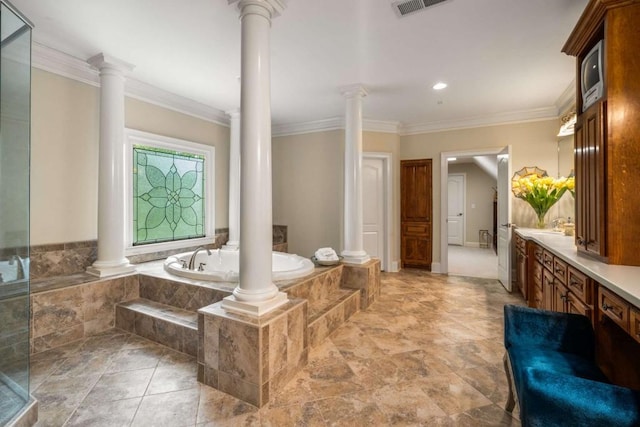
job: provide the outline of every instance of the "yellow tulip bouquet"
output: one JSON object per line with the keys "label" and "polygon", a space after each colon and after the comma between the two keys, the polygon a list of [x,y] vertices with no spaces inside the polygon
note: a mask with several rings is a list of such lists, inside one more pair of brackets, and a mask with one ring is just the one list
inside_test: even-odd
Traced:
{"label": "yellow tulip bouquet", "polygon": [[[545,228],[545,216],[550,208],[561,198],[564,193],[568,190],[573,194],[575,186],[575,178],[571,176],[567,178],[563,177],[556,179],[546,175],[546,172],[536,168],[522,168],[525,172],[523,176],[517,172],[512,179],[512,192],[516,197],[526,201],[535,211],[537,218],[536,228]],[[532,173],[525,173],[528,169],[532,169],[536,171]]]}

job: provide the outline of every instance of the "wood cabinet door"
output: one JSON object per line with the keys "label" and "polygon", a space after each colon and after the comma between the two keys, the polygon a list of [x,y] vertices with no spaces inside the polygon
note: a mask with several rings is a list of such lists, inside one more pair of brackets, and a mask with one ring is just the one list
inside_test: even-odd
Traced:
{"label": "wood cabinet door", "polygon": [[556,295],[555,294],[555,290],[554,277],[552,272],[546,269],[543,269],[542,289],[543,297],[543,304],[542,308],[546,310],[554,310],[554,303]]}
{"label": "wood cabinet door", "polygon": [[605,133],[606,101],[601,101],[590,107],[582,116],[575,133],[576,205],[577,216],[576,221],[576,244],[579,250],[603,257],[606,256],[605,211],[606,213],[605,180],[606,173],[605,166]]}
{"label": "wood cabinet door", "polygon": [[528,290],[527,283],[528,283],[527,258],[526,253],[520,250],[516,250],[516,283],[526,302],[528,298]]}
{"label": "wood cabinet door", "polygon": [[423,159],[421,160],[413,160],[401,161],[401,251],[402,267],[422,268],[430,271],[432,260],[432,159]]}

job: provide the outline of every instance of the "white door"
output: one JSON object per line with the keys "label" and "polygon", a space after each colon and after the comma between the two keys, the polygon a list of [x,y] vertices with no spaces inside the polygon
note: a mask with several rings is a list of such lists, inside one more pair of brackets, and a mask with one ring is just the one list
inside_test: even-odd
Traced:
{"label": "white door", "polygon": [[511,291],[511,208],[510,178],[511,174],[510,147],[506,147],[498,156],[497,200],[497,219],[498,223],[497,240],[498,262],[498,277],[503,286],[509,291]]}
{"label": "white door", "polygon": [[363,158],[362,169],[363,191],[363,248],[370,256],[380,258],[383,270],[386,265],[384,243],[384,160],[379,158]]}
{"label": "white door", "polygon": [[450,174],[448,177],[448,215],[447,219],[448,235],[448,244],[453,245],[464,245],[464,230],[465,196],[465,175],[461,174]]}

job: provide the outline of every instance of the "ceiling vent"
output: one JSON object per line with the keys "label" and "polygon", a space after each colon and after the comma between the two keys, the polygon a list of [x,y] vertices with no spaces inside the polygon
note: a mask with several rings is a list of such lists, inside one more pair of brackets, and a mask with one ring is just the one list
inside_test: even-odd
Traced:
{"label": "ceiling vent", "polygon": [[392,6],[398,16],[401,17],[423,10],[431,6],[444,2],[449,0],[404,0],[400,1],[396,1],[392,3]]}

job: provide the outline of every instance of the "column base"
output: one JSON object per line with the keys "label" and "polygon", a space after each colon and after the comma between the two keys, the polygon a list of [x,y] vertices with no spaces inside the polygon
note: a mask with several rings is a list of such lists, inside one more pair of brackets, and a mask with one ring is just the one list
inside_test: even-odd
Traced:
{"label": "column base", "polygon": [[255,317],[263,315],[272,311],[288,302],[287,294],[283,292],[278,292],[274,297],[264,301],[253,301],[249,302],[245,301],[239,301],[235,296],[231,295],[223,298],[221,306],[224,310],[235,313],[253,316]]}
{"label": "column base", "polygon": [[342,262],[352,264],[364,264],[370,261],[371,257],[364,251],[344,251],[340,254],[343,257]]}
{"label": "column base", "polygon": [[131,264],[125,259],[126,263],[114,265],[110,262],[103,262],[97,261],[91,266],[87,268],[86,272],[90,274],[101,278],[106,277],[130,273],[136,271],[136,266]]}

